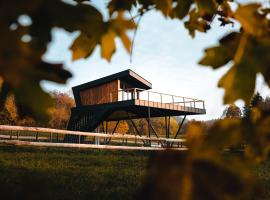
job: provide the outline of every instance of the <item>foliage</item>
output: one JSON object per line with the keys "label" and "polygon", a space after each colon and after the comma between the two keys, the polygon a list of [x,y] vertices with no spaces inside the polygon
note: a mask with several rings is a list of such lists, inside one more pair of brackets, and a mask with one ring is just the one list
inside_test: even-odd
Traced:
{"label": "foliage", "polygon": [[108,132],[110,133],[114,132],[113,131],[116,133],[119,133],[124,134],[128,133],[129,129],[129,125],[128,125],[127,121],[122,121],[124,120],[120,121],[118,125],[117,126],[116,130],[114,131],[114,129],[116,126],[117,122],[109,122],[108,125]]}
{"label": "foliage", "polygon": [[[71,77],[71,73],[64,69],[62,64],[54,64],[45,62],[41,59],[47,48],[47,44],[51,41],[51,29],[55,27],[62,28],[69,32],[80,31],[80,34],[71,47],[73,54],[73,59],[77,59],[89,56],[97,44],[101,44],[101,56],[110,61],[112,53],[115,51],[115,40],[118,35],[125,46],[129,51],[130,47],[130,43],[125,31],[136,27],[132,20],[126,20],[121,12],[115,17],[111,17],[109,20],[105,21],[102,15],[96,8],[89,4],[83,4],[71,5],[59,0],[39,0],[34,2],[27,0],[17,1],[13,0],[9,1],[0,0],[0,34],[2,38],[0,48],[0,64],[1,68],[0,75],[2,79],[0,101],[2,107],[8,94],[13,93],[15,97],[19,115],[30,115],[40,120],[45,120],[46,116],[47,108],[53,105],[53,101],[47,93],[43,91],[40,85],[40,81],[45,80],[61,83],[65,83],[68,78]],[[20,22],[19,17],[26,17],[29,19],[27,23]]]}
{"label": "foliage", "polygon": [[75,104],[74,99],[69,96],[68,94],[64,93],[56,92],[51,93],[51,95],[54,100],[54,106],[50,108],[49,109],[49,118],[48,127],[59,129],[66,129],[70,116],[71,108],[75,106]]}
{"label": "foliage", "polygon": [[[166,132],[165,127],[165,121],[164,117],[156,117],[150,119],[152,125],[154,129],[161,137],[165,137]],[[146,119],[135,119],[134,122],[135,126],[137,127],[139,132],[143,135],[149,135],[149,131],[148,129],[150,128],[150,135],[152,136],[155,134],[151,127],[149,127],[148,128],[148,123]],[[170,120],[170,136],[172,136],[176,133],[178,128],[178,124],[177,120],[173,117],[171,117]],[[137,134],[131,122],[128,121],[129,129],[129,133],[133,134]]]}
{"label": "foliage", "polygon": [[229,105],[226,109],[225,107],[225,110],[223,112],[223,117],[228,118],[240,118],[242,116],[242,112],[240,108],[234,104]]}

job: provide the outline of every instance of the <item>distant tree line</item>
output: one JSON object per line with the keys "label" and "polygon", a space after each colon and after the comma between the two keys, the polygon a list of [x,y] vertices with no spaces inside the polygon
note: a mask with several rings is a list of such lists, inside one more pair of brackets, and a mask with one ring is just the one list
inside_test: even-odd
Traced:
{"label": "distant tree line", "polygon": [[[70,115],[71,108],[75,106],[74,100],[69,94],[60,92],[51,92],[50,94],[54,101],[54,106],[48,109],[49,116],[49,120],[46,124],[42,124],[33,119],[29,117],[20,118],[20,117],[17,113],[16,107],[15,105],[16,103],[13,96],[9,96],[6,101],[4,110],[0,112],[0,124],[16,125],[27,126],[37,126],[53,128],[58,129],[66,129]],[[255,114],[257,108],[265,110],[270,109],[270,97],[263,98],[260,93],[256,93],[251,100],[250,103],[241,108],[234,104],[227,106],[224,110],[222,114],[221,119],[228,118],[242,118],[245,120],[250,120],[251,116]],[[119,123],[115,132],[125,134],[135,134],[136,131],[131,121],[127,120],[128,121],[123,120],[119,122]],[[156,118],[151,118],[151,123],[156,132],[161,136],[165,136],[165,120],[161,116]],[[140,133],[144,135],[148,135],[148,123],[146,119],[133,119],[134,123]],[[181,123],[182,119],[181,117],[170,117],[170,131],[172,136],[176,133],[180,123]],[[208,128],[212,126],[218,120],[210,120],[200,122]],[[117,122],[109,122],[107,128],[108,132],[112,132],[115,127]],[[182,127],[181,132],[185,132],[187,125],[196,120],[186,120]],[[100,131],[104,132],[106,127],[105,123],[100,126]],[[151,135],[155,134],[151,128]]]}
{"label": "distant tree line", "polygon": [[263,110],[269,110],[270,108],[270,97],[263,98],[259,92],[258,92],[254,94],[249,104],[244,105],[242,109],[236,105],[235,104],[231,104],[224,109],[226,110],[224,110],[221,118],[242,118],[246,120],[249,120],[253,112],[256,111],[256,108]]}

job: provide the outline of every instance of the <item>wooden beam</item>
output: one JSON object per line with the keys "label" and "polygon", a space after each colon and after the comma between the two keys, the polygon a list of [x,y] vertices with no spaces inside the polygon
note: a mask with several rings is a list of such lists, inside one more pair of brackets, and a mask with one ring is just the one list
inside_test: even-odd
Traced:
{"label": "wooden beam", "polygon": [[[98,149],[117,150],[139,150],[154,151],[158,151],[167,150],[167,148],[153,147],[125,146],[120,146],[104,145],[84,144],[77,144],[63,143],[59,143],[39,142],[30,142],[26,141],[10,140],[0,140],[0,144],[12,145],[21,146],[27,146],[46,147],[52,147],[71,148],[77,148],[94,149]],[[185,148],[170,148],[170,150],[181,151],[185,151],[189,149]]]}
{"label": "wooden beam", "polygon": [[[0,131],[9,131],[7,135],[11,134],[10,130],[11,131],[17,131],[18,133],[21,131],[31,132],[48,133],[56,133],[65,135],[66,134],[81,136],[99,137],[104,138],[116,138],[120,139],[125,138],[130,139],[147,140],[158,141],[181,142],[185,142],[185,139],[176,139],[164,138],[158,137],[160,138],[143,136],[129,135],[125,135],[117,133],[114,134],[114,135],[102,133],[85,132],[75,131],[71,131],[55,129],[46,128],[36,127],[32,127],[14,126],[4,125],[0,125]],[[24,136],[19,136],[19,138],[23,137]],[[43,136],[39,135],[39,138]]]}

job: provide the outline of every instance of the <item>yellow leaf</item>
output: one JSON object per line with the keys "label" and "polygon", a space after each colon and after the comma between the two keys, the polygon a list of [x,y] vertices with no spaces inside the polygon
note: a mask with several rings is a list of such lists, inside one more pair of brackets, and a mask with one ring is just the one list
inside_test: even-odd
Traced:
{"label": "yellow leaf", "polygon": [[215,13],[217,8],[217,4],[215,0],[195,0],[196,3],[198,7],[199,13],[202,17],[203,16]]}
{"label": "yellow leaf", "polygon": [[70,49],[72,52],[72,59],[73,61],[81,58],[85,58],[89,56],[93,51],[97,43],[97,42],[94,37],[89,37],[85,34],[81,33],[75,40],[70,48]]}
{"label": "yellow leaf", "polygon": [[252,3],[254,4],[250,4],[242,6],[240,5],[236,11],[234,15],[234,16],[241,24],[244,30],[249,33],[255,35],[259,36],[263,35],[269,31],[269,27],[268,26],[269,22],[265,17],[264,15],[260,15],[258,12],[259,7],[260,9],[260,4],[258,4]]}
{"label": "yellow leaf", "polygon": [[130,53],[131,49],[131,43],[129,39],[125,33],[123,32],[120,36],[120,38],[124,46],[129,53]]}
{"label": "yellow leaf", "polygon": [[106,59],[108,60],[106,61],[110,61],[113,53],[114,53],[115,49],[115,43],[114,38],[115,40],[116,34],[114,32],[110,31],[108,32],[104,35],[102,36],[101,41],[101,56]]}

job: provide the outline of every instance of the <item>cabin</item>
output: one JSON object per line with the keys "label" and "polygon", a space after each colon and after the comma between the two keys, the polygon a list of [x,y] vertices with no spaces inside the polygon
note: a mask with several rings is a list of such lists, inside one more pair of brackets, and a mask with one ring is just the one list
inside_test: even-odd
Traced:
{"label": "cabin", "polygon": [[[174,138],[176,138],[187,115],[198,115],[206,113],[205,105],[203,100],[175,95],[161,93],[152,91],[152,84],[135,72],[130,69],[95,80],[76,86],[72,88],[76,105],[77,106],[71,109],[71,115],[67,129],[86,132],[97,131],[98,127],[110,121],[117,121],[117,125],[122,120],[130,120],[133,125],[135,126],[133,119],[138,119],[145,118],[149,124],[149,127],[154,131],[153,127],[151,127],[151,118],[156,117],[164,117],[167,123],[166,132],[168,129],[168,138],[170,134],[169,123],[170,116],[183,116],[183,120],[179,125],[179,129]],[[139,135],[138,129],[134,127]],[[158,133],[154,134],[158,137]]]}
{"label": "cabin", "polygon": [[130,96],[131,99],[134,99],[136,96],[138,100],[140,91],[148,90],[152,88],[152,84],[131,70],[127,70],[122,72],[118,73],[96,80],[80,85],[76,86],[72,88],[76,104],[77,107],[91,105],[103,104],[108,103],[116,102],[124,100]]}

